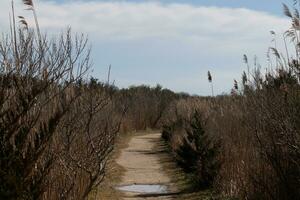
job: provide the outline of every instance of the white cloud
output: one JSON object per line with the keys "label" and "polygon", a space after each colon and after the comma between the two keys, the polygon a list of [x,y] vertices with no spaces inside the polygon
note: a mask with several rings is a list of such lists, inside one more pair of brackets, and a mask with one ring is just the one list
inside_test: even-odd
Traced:
{"label": "white cloud", "polygon": [[[209,65],[218,67],[219,77],[222,73],[222,69],[225,71],[229,64],[231,69],[242,64],[240,59],[242,54],[247,53],[252,54],[256,53],[263,57],[271,39],[269,32],[271,30],[281,33],[288,28],[289,24],[286,19],[271,15],[267,13],[245,9],[222,8],[216,7],[204,7],[185,4],[175,4],[147,3],[111,2],[107,3],[103,2],[92,2],[76,1],[57,4],[57,3],[45,1],[39,1],[37,4],[37,10],[41,27],[52,32],[71,26],[73,30],[89,34],[93,43],[104,41],[127,41],[130,47],[130,42],[161,40],[162,42],[161,48],[168,49],[168,44],[172,44],[170,48],[177,46],[187,49],[194,55],[195,61],[194,66],[199,65],[205,68]],[[0,27],[5,27],[8,23],[8,17],[9,1],[0,1]],[[32,18],[29,11],[22,10],[22,5],[17,4],[17,12],[27,17],[30,24],[33,24]],[[170,49],[170,58],[176,56],[176,49]],[[220,85],[221,90],[225,89],[221,82]],[[224,58],[224,64],[219,60]],[[240,71],[240,66],[235,72]],[[160,54],[161,49],[156,50]],[[190,80],[192,85],[195,81]],[[209,59],[212,63],[207,63]],[[167,79],[163,81],[167,83]]]}
{"label": "white cloud", "polygon": [[[139,3],[119,2],[112,2],[108,3],[102,2],[68,2],[59,4],[52,2],[42,1],[37,4],[37,10],[42,28],[60,29],[70,25],[76,30],[96,34],[100,38],[137,39],[151,37],[171,37],[185,39],[195,39],[202,40],[224,38],[233,38],[237,37],[242,40],[247,39],[259,38],[264,34],[263,31],[277,27],[283,28],[287,26],[286,20],[261,12],[244,9],[221,8],[215,7],[198,7],[186,4]],[[1,23],[4,23],[8,15],[8,1],[1,1],[0,5],[1,9]],[[18,2],[17,12],[28,16],[28,11],[22,10]]]}

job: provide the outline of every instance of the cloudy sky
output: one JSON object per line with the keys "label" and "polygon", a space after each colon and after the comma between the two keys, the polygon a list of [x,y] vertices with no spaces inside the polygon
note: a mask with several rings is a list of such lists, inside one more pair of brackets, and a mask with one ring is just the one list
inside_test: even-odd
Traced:
{"label": "cloudy sky", "polygon": [[[266,53],[271,43],[272,38],[270,34],[271,29],[275,31],[280,42],[282,34],[289,26],[288,19],[282,15],[282,1],[290,5],[292,0],[165,0],[157,1],[129,0],[58,0],[54,1],[42,0],[35,0],[40,24],[43,30],[52,33],[58,33],[70,26],[74,31],[87,34],[93,49],[93,76],[105,81],[108,66],[112,64],[112,78],[119,87],[142,84],[153,85],[160,84],[175,91],[184,91],[193,94],[207,95],[210,91],[206,76],[209,69],[212,73],[216,92],[220,93],[230,91],[234,79],[238,79],[245,67],[242,61],[243,54],[247,54],[250,60],[256,55],[263,67],[266,66]],[[0,0],[0,32],[7,31],[9,0]],[[27,20],[32,24],[31,17],[21,4],[21,0],[14,0],[17,4],[17,15],[27,16]]]}

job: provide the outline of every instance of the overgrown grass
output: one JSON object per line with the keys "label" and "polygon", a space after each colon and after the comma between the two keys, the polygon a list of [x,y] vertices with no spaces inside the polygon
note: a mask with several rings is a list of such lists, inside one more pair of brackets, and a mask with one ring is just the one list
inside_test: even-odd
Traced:
{"label": "overgrown grass", "polygon": [[[234,86],[231,95],[220,96],[213,98],[192,98],[174,103],[166,114],[165,127],[163,136],[168,142],[179,164],[196,180],[200,180],[197,185],[211,187],[223,196],[244,199],[300,199],[300,128],[299,124],[300,116],[300,64],[298,39],[300,23],[298,11],[296,7],[291,12],[288,7],[284,6],[285,13],[292,21],[291,29],[286,32],[284,44],[288,45],[286,40],[291,38],[291,45],[296,52],[289,52],[287,47],[282,54],[277,48],[270,47],[269,59],[275,60],[275,66],[270,66],[266,73],[261,73],[257,62],[253,69],[243,74],[241,84],[234,80]],[[201,173],[206,167],[217,163],[218,168],[211,168],[214,173]],[[206,149],[205,160],[198,155],[199,147]],[[203,118],[194,124],[195,113],[200,113]],[[245,55],[246,68],[250,68],[247,57]],[[195,130],[193,132],[197,134],[191,134],[191,127]],[[295,55],[292,57],[286,57],[282,55]],[[198,143],[199,137],[202,142]]]}

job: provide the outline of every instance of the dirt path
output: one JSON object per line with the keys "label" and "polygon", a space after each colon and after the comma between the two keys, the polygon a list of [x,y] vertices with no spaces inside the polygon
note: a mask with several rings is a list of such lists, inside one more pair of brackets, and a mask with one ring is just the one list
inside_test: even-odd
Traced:
{"label": "dirt path", "polygon": [[[160,133],[137,133],[124,136],[120,136],[119,140],[116,145],[115,151],[109,164],[106,177],[104,182],[95,193],[92,197],[96,196],[96,198],[92,198],[90,199],[109,200],[168,200],[172,199],[177,200],[197,200],[201,199],[205,200],[212,199],[217,199],[222,200],[218,196],[214,194],[209,190],[194,190],[189,178],[186,175],[176,164],[169,153],[162,139]],[[148,184],[153,185],[160,184],[166,186],[167,190],[166,193],[164,192],[156,194],[142,193],[122,192],[116,188],[119,186],[127,186],[129,185],[138,186],[142,184]]]}
{"label": "dirt path", "polygon": [[171,193],[175,191],[175,186],[171,183],[171,179],[164,172],[163,167],[161,163],[161,159],[166,153],[159,147],[162,146],[161,135],[160,133],[152,133],[150,134],[133,136],[129,142],[128,147],[122,150],[122,151],[116,162],[126,170],[124,175],[120,184],[121,186],[126,185],[137,184],[135,185],[144,184],[161,184],[167,186],[167,194],[162,194],[164,193],[154,195],[152,194],[147,194],[127,192],[123,192],[123,199],[137,200],[144,199],[150,200],[154,199],[158,200],[162,200],[172,199]]}

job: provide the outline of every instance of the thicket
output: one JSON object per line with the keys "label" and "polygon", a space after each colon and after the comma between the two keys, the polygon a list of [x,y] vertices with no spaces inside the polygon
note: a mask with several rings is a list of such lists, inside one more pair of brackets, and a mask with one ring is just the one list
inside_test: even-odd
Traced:
{"label": "thicket", "polygon": [[151,87],[144,85],[139,86],[134,86],[127,88],[118,90],[117,96],[119,96],[120,104],[126,105],[128,109],[125,114],[123,122],[122,121],[121,131],[125,132],[130,131],[152,129],[161,129],[163,122],[163,116],[171,102],[184,98],[188,98],[188,95],[183,93],[175,93],[168,89],[162,88],[162,86],[158,85],[155,87]]}
{"label": "thicket", "polygon": [[[243,73],[241,83],[235,81],[231,95],[227,95],[210,98],[191,98],[173,103],[167,114],[169,121],[164,124],[163,136],[167,141],[178,161],[189,173],[193,173],[194,179],[200,180],[199,187],[203,182],[209,187],[213,188],[224,196],[245,199],[268,199],[277,200],[300,199],[300,86],[300,51],[299,47],[300,27],[299,13],[296,7],[292,11],[284,4],[284,12],[291,20],[292,26],[284,35],[285,52],[281,53],[279,49],[271,47],[269,53],[270,65],[265,73],[260,72],[261,66],[256,62],[252,70]],[[205,161],[197,154],[199,148],[211,153],[207,153]],[[245,55],[244,58],[247,68],[251,68],[248,59]],[[204,173],[210,168],[214,173]],[[195,141],[204,136],[201,143]],[[295,6],[298,6],[299,2],[295,0]],[[276,36],[276,32],[271,32],[272,36]],[[195,174],[196,170],[204,172]],[[200,163],[194,169],[195,163]]]}
{"label": "thicket", "polygon": [[25,5],[34,12],[36,23],[36,29],[30,29],[24,17],[20,16],[17,26],[13,1],[12,2],[12,17],[10,26],[11,30],[10,34],[2,35],[0,42],[0,187],[0,199],[85,199],[91,190],[101,182],[104,176],[109,153],[112,151],[115,137],[119,130],[124,108],[116,107],[113,87],[98,82],[94,79],[89,79],[87,73],[90,68],[90,51],[87,45],[87,39],[81,35],[75,35],[68,30],[56,38],[48,38],[40,33],[33,3],[32,1],[24,1]]}
{"label": "thicket", "polygon": [[25,18],[21,16],[15,18],[14,1],[12,1],[12,9],[10,23],[10,33],[2,36],[0,40],[0,199],[86,199],[91,191],[101,183],[105,175],[105,170],[109,155],[113,149],[115,137],[120,132],[160,127],[162,115],[170,102],[182,96],[159,86],[152,88],[148,86],[142,86],[120,89],[108,83],[102,83],[95,79],[88,76],[90,68],[90,52],[87,39],[82,35],[73,34],[68,30],[55,38],[49,38],[41,33],[35,8],[32,0],[23,0],[24,4],[33,14],[35,21],[35,28],[30,28]]}
{"label": "thicket", "polygon": [[84,37],[75,36],[73,40],[70,30],[57,39],[49,40],[44,37],[40,41],[32,31],[20,30],[15,37],[5,36],[0,43],[1,69],[0,83],[1,103],[0,116],[0,140],[1,144],[0,157],[0,199],[84,199],[93,187],[97,186],[101,182],[109,153],[112,149],[115,136],[119,129],[122,113],[116,109],[110,87],[87,79],[85,74],[89,67],[89,52],[86,48],[87,41]]}

